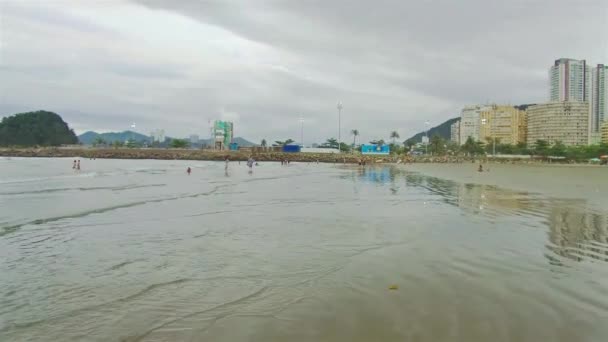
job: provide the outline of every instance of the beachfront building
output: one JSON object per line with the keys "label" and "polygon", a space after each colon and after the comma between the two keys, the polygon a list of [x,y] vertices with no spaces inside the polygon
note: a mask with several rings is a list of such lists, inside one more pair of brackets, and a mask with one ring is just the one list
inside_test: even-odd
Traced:
{"label": "beachfront building", "polygon": [[607,120],[605,121],[604,121],[601,127],[601,142],[605,144],[608,144],[608,120]]}
{"label": "beachfront building", "polygon": [[589,101],[590,86],[591,84],[591,68],[587,64],[585,60],[578,60],[567,58],[561,58],[554,61],[554,65],[549,70],[549,99],[551,102],[564,101],[568,101],[572,102],[577,101],[582,102]]}
{"label": "beachfront building", "polygon": [[589,134],[588,126],[589,116],[589,102],[550,102],[548,103],[535,105],[528,108],[527,113],[527,144],[530,146],[534,145],[537,140],[545,140],[552,144],[559,141],[568,146],[577,145],[587,145]]}
{"label": "beachfront building", "polygon": [[599,133],[603,122],[608,120],[608,65],[599,64],[594,68],[592,70],[592,74],[590,102],[590,133]]}
{"label": "beachfront building", "polygon": [[460,145],[460,118],[450,125],[450,135],[451,139],[450,140],[455,143]]}
{"label": "beachfront building", "polygon": [[199,136],[195,134],[193,134],[189,136],[190,143],[193,144],[198,144],[199,142]]}
{"label": "beachfront building", "polygon": [[469,106],[465,106],[461,112],[460,125],[460,136],[459,140],[461,145],[465,143],[470,136],[476,141],[480,140],[479,139],[480,123],[480,114],[481,110],[485,108],[479,105],[473,105]]}
{"label": "beachfront building", "polygon": [[479,140],[486,142],[496,139],[497,142],[514,145],[526,142],[527,123],[526,120],[526,111],[518,109],[515,107],[507,105],[492,105],[481,110],[480,115],[481,123],[480,127]]}

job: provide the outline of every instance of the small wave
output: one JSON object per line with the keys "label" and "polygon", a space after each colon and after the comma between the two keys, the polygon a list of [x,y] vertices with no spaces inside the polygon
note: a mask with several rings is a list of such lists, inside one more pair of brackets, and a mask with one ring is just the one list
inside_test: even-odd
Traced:
{"label": "small wave", "polygon": [[113,206],[85,211],[78,213],[54,217],[35,220],[10,226],[0,227],[0,237],[14,232],[25,226],[32,225],[39,225],[66,219],[80,218],[95,214],[99,214],[121,209],[129,208],[152,203],[157,203],[182,199],[187,198],[194,198],[213,194],[221,188],[226,186],[218,186],[207,192],[163,198],[143,201],[139,201]]}
{"label": "small wave", "polygon": [[76,315],[93,310],[97,310],[118,303],[129,302],[150,292],[156,289],[168,286],[181,284],[187,282],[193,281],[196,279],[184,278],[174,280],[150,285],[131,295],[100,304],[85,307],[63,313],[52,317],[39,320],[21,323],[15,323],[3,329],[0,329],[0,332],[5,331],[9,331],[13,329],[27,328],[42,324],[56,321],[66,317],[70,317]]}
{"label": "small wave", "polygon": [[109,268],[108,267],[108,271],[114,271],[124,267],[130,264],[132,264],[138,261],[140,261],[143,259],[136,259],[134,260],[130,260],[114,265]]}
{"label": "small wave", "polygon": [[90,191],[105,190],[118,191],[135,189],[153,187],[157,187],[166,186],[166,184],[151,184],[147,185],[129,185],[114,187],[78,187],[58,188],[46,189],[26,191],[10,192],[0,192],[0,195],[19,195],[34,194],[49,193],[71,191]]}
{"label": "small wave", "polygon": [[156,331],[168,326],[176,322],[196,316],[202,314],[218,310],[235,305],[244,303],[261,295],[269,289],[268,287],[264,286],[256,291],[245,296],[241,297],[229,302],[223,303],[205,310],[197,311],[169,321],[150,329],[139,335],[128,338],[122,341],[135,342],[141,341],[145,338]]}

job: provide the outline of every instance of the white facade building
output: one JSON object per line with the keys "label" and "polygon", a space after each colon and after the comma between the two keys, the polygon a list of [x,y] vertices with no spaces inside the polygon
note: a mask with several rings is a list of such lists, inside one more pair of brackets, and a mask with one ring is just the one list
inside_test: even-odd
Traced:
{"label": "white facade building", "polygon": [[480,136],[480,115],[481,111],[485,109],[485,106],[475,105],[470,106],[466,106],[462,109],[461,113],[460,126],[460,135],[459,142],[461,145],[465,143],[470,136],[476,141],[478,141]]}
{"label": "white facade building", "polygon": [[199,142],[199,136],[195,134],[191,135],[190,134],[189,139],[191,144],[198,144]]}
{"label": "white facade building", "polygon": [[599,134],[601,129],[602,123],[608,119],[608,65],[598,64],[597,67],[592,69],[590,103],[591,101],[590,110],[590,131],[592,137],[594,132]]}
{"label": "white facade building", "polygon": [[457,144],[460,144],[460,119],[456,121],[450,126],[450,133],[451,141]]}
{"label": "white facade building", "polygon": [[566,58],[562,58],[555,61],[553,66],[549,70],[549,101],[553,102],[562,101],[573,101],[584,102],[589,101],[590,97],[591,73],[591,69],[587,64],[585,60],[578,60]]}
{"label": "white facade building", "polygon": [[160,129],[157,129],[152,132],[151,132],[150,136],[152,140],[152,142],[156,142],[163,143],[165,140],[165,134],[164,130]]}

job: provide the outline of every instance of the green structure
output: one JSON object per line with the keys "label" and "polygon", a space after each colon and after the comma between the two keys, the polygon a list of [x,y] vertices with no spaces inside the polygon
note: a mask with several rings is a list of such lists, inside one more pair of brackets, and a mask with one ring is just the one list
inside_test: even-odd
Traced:
{"label": "green structure", "polygon": [[233,123],[231,122],[216,120],[214,123],[213,129],[215,141],[215,149],[227,150],[232,142],[233,136]]}

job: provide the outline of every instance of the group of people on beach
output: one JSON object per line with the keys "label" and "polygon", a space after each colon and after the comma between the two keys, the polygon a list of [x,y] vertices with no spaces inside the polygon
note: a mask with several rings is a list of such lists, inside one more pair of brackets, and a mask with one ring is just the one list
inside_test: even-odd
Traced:
{"label": "group of people on beach", "polygon": [[[253,171],[253,165],[258,166],[259,164],[250,156],[247,161],[247,165],[249,168],[249,173],[252,173]],[[225,164],[225,168],[224,168],[227,173],[229,165],[230,160],[229,156],[225,156],[224,160]],[[190,167],[188,167],[186,171],[189,176],[192,172],[192,168]],[[240,166],[240,162],[239,160],[239,164]]]}
{"label": "group of people on beach", "polygon": [[80,160],[75,160],[73,161],[73,165],[72,169],[76,170],[80,170],[81,168],[80,164]]}

